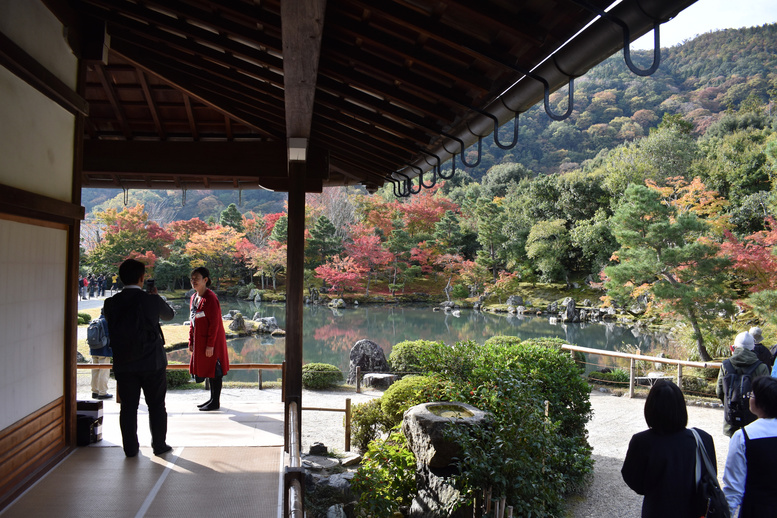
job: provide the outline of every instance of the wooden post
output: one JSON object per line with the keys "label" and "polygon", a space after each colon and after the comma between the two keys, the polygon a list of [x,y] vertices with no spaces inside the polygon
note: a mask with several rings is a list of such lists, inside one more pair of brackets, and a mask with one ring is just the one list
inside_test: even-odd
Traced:
{"label": "wooden post", "polygon": [[345,404],[346,404],[345,411],[345,451],[350,451],[351,449],[351,399],[347,397]]}
{"label": "wooden post", "polygon": [[289,177],[287,249],[286,304],[286,327],[285,354],[286,366],[285,377],[286,395],[285,408],[288,414],[290,402],[297,402],[297,419],[299,438],[302,434],[302,418],[301,414],[302,402],[303,324],[304,254],[305,196],[304,183],[306,172],[306,163],[288,161]]}
{"label": "wooden post", "polygon": [[361,393],[361,375],[360,368],[358,365],[356,368],[356,393]]}
{"label": "wooden post", "polygon": [[634,397],[635,375],[636,366],[634,358],[630,359],[630,367],[629,390],[629,397],[632,398]]}
{"label": "wooden post", "polygon": [[486,490],[484,499],[485,501],[485,513],[489,513],[491,509],[491,488],[487,489],[489,490]]}
{"label": "wooden post", "polygon": [[262,390],[263,388],[262,370],[260,368],[258,371],[258,386],[259,390]]}
{"label": "wooden post", "polygon": [[682,389],[682,365],[678,364],[677,367],[677,384],[680,389]]}
{"label": "wooden post", "polygon": [[507,518],[513,518],[513,508],[512,506],[508,506],[507,509]]}

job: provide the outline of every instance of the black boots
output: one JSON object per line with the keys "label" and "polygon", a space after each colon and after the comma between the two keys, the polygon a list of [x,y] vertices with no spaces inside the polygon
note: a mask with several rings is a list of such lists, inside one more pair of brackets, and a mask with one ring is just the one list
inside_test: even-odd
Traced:
{"label": "black boots", "polygon": [[209,378],[210,389],[211,395],[211,399],[205,403],[198,405],[200,411],[209,411],[218,410],[220,407],[220,396],[222,385],[222,377]]}

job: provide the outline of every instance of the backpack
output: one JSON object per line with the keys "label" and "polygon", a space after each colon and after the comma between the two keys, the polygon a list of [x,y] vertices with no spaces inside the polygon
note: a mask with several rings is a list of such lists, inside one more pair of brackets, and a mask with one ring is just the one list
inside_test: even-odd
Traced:
{"label": "backpack", "polygon": [[726,374],[723,378],[723,389],[726,401],[724,416],[726,422],[736,429],[746,426],[755,420],[756,416],[749,411],[749,399],[752,392],[751,388],[753,375],[756,369],[762,362],[758,361],[755,362],[745,371],[739,374],[729,359],[723,361],[723,365],[726,370]]}
{"label": "backpack", "polygon": [[160,326],[158,322],[151,322],[144,316],[143,295],[136,297],[135,301],[120,308],[115,307],[110,298],[104,304],[106,318],[109,324],[114,362],[121,364],[136,361],[144,356],[146,346],[153,346],[159,337],[163,337]]}
{"label": "backpack", "polygon": [[110,344],[107,326],[107,323],[104,318],[98,318],[91,321],[88,326],[86,339],[87,343],[91,349],[99,349]]}

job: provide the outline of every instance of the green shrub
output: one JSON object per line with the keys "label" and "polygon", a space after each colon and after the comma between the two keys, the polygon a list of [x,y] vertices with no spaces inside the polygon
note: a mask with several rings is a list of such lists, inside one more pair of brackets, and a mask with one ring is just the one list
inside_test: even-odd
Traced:
{"label": "green shrub", "polygon": [[384,424],[380,398],[376,398],[361,404],[356,404],[352,407],[351,428],[351,433],[352,445],[360,452],[366,452],[370,443],[379,437],[381,433],[387,430]]}
{"label": "green shrub", "polygon": [[331,364],[317,363],[309,363],[302,366],[302,383],[304,388],[314,390],[320,390],[334,387],[343,381],[343,375],[339,368]]}
{"label": "green shrub", "polygon": [[384,441],[374,441],[369,447],[352,481],[352,489],[360,496],[356,506],[356,515],[377,518],[390,518],[402,507],[409,506],[416,492],[415,471],[416,463],[413,453],[409,450],[405,436],[398,431],[393,433]]}
{"label": "green shrub", "polygon": [[550,417],[561,422],[560,433],[568,437],[586,437],[585,425],[591,417],[590,386],[580,375],[579,368],[566,351],[561,350],[557,342],[553,340],[528,340],[515,348],[515,362],[522,379],[538,387],[541,397],[549,401]]}
{"label": "green shrub", "polygon": [[[166,372],[167,382],[168,388],[175,388],[187,385],[191,380],[191,375],[188,370],[167,370]],[[184,364],[181,362],[168,362],[171,364]]]}
{"label": "green shrub", "polygon": [[493,497],[504,496],[513,508],[517,516],[563,516],[565,494],[581,485],[581,479],[591,471],[590,448],[584,440],[571,441],[560,434],[560,422],[545,417],[543,397],[535,384],[522,380],[518,373],[507,372],[485,384],[475,387],[461,386],[461,399],[476,407],[491,412],[493,422],[486,426],[473,428],[451,427],[447,435],[462,446],[459,465],[460,475],[454,479],[456,487],[461,493],[462,503],[469,501],[485,487],[491,488]]}
{"label": "green shrub", "polygon": [[709,383],[706,379],[692,376],[683,376],[682,385],[683,392],[687,395],[693,395],[709,397],[716,397],[716,383]]}
{"label": "green shrub", "polygon": [[629,373],[621,369],[616,369],[610,372],[597,372],[595,371],[588,374],[588,379],[593,383],[604,385],[614,385],[621,386],[628,385],[630,380]]}
{"label": "green shrub", "polygon": [[393,346],[388,360],[392,370],[392,372],[402,374],[408,373],[425,374],[426,370],[423,365],[421,359],[423,351],[441,346],[440,343],[425,340],[402,341]]}
{"label": "green shrub", "polygon": [[[545,339],[522,342],[508,337],[494,339],[483,345],[470,341],[449,346],[442,343],[418,349],[418,362],[429,377],[403,379],[386,391],[381,401],[373,401],[355,411],[352,435],[363,452],[370,441],[396,423],[404,409],[417,403],[434,400],[465,402],[489,413],[492,421],[485,427],[454,427],[447,433],[462,447],[455,484],[460,493],[460,505],[470,505],[474,496],[484,488],[492,488],[492,495],[505,496],[519,516],[563,516],[565,496],[583,486],[592,470],[591,450],[584,425],[591,417],[589,387],[569,354],[561,349],[562,339]],[[387,482],[370,471],[361,481],[370,491],[381,491]],[[364,507],[363,515],[383,516],[387,503],[374,497],[367,501],[372,507]],[[550,414],[544,415],[546,400]],[[412,466],[407,469],[408,477],[414,471]]]}
{"label": "green shrub", "polygon": [[78,317],[78,325],[89,324],[92,320],[91,316],[87,313],[83,312],[79,312],[77,313]]}
{"label": "green shrub", "polygon": [[460,283],[455,285],[451,291],[451,296],[456,299],[465,299],[469,297],[469,289],[463,284]]}
{"label": "green shrub", "polygon": [[[592,468],[585,424],[591,417],[590,389],[568,354],[560,349],[561,339],[529,341],[515,345],[505,345],[495,341],[481,346],[473,342],[458,343],[453,347],[437,350],[437,363],[451,376],[452,386],[448,393],[449,400],[463,401],[493,414],[496,423],[470,443],[460,458],[467,459],[462,466],[463,490],[504,486],[504,493],[510,502],[520,502],[515,508],[523,508],[525,516],[533,509],[532,516],[554,515],[564,492],[579,488],[585,481]],[[544,401],[548,401],[549,417],[544,417]],[[540,484],[543,491],[533,492]]]}
{"label": "green shrub", "polygon": [[519,337],[514,336],[498,335],[492,337],[485,341],[484,345],[491,346],[495,345],[510,346],[517,345],[523,342]]}
{"label": "green shrub", "polygon": [[413,406],[424,403],[443,400],[445,383],[434,377],[418,376],[408,376],[394,383],[388,388],[380,399],[384,422],[388,429],[401,424],[404,412]]}

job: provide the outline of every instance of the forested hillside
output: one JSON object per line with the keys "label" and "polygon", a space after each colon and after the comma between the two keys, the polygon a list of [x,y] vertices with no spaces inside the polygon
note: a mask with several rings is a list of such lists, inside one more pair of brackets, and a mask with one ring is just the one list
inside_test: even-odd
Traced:
{"label": "forested hillside", "polygon": [[[575,81],[574,112],[566,121],[553,121],[545,114],[542,103],[520,116],[520,143],[511,151],[498,149],[491,137],[484,138],[484,152],[481,164],[470,172],[474,179],[480,179],[491,166],[504,162],[519,162],[535,173],[551,173],[571,170],[601,151],[645,136],[660,123],[665,113],[680,114],[694,125],[694,135],[700,135],[726,111],[739,109],[743,103],[765,103],[775,96],[777,72],[777,24],[754,28],[722,31],[702,35],[679,46],[662,49],[662,63],[653,76],[639,77],[627,69],[621,52],[616,54]],[[563,113],[567,107],[567,88],[551,95],[551,103],[555,113]],[[652,51],[632,51],[636,63],[645,68],[652,62]],[[501,143],[512,142],[512,122],[500,129]]]}

